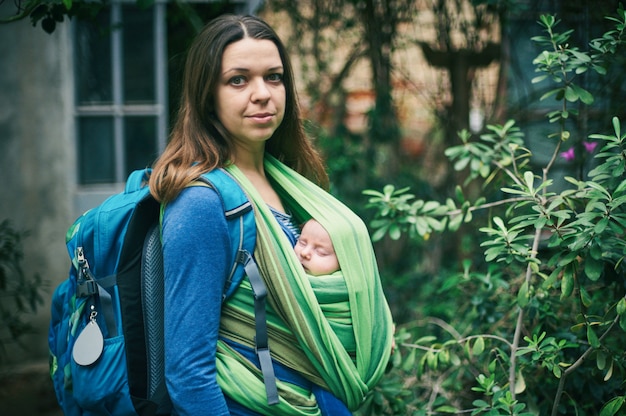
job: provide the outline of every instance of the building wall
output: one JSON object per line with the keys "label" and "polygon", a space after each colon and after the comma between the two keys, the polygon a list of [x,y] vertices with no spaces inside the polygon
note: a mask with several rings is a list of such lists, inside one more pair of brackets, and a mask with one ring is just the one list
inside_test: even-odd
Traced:
{"label": "building wall", "polygon": [[[0,220],[9,219],[16,230],[28,231],[28,236],[23,239],[24,258],[22,265],[27,276],[37,273],[48,282],[43,297],[45,301],[32,320],[36,333],[23,339],[27,349],[11,348],[3,365],[21,364],[48,359],[47,330],[51,294],[58,283],[67,275],[68,263],[64,242],[65,231],[72,220],[72,200],[75,166],[73,149],[71,72],[69,42],[69,24],[61,24],[51,36],[39,28],[33,28],[28,19],[0,26],[0,59],[2,70],[0,74]],[[13,2],[1,2],[0,15],[5,16],[15,13]]]}

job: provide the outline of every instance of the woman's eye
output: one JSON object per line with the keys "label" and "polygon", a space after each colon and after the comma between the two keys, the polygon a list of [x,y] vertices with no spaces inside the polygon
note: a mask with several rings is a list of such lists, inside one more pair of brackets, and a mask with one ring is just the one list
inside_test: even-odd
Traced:
{"label": "woman's eye", "polygon": [[236,77],[232,77],[229,81],[230,84],[235,85],[243,85],[245,82],[245,77],[241,76],[234,76]]}
{"label": "woman's eye", "polygon": [[281,82],[283,78],[283,75],[279,73],[275,73],[267,76],[267,79],[272,82]]}

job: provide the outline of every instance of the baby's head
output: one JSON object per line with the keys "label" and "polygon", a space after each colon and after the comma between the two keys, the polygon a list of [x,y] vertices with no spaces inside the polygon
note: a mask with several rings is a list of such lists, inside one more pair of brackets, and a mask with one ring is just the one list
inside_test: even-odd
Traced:
{"label": "baby's head", "polygon": [[330,274],[340,269],[338,261],[330,236],[321,224],[312,219],[304,224],[300,237],[295,246],[295,252],[299,260],[306,272],[312,275],[321,275]]}

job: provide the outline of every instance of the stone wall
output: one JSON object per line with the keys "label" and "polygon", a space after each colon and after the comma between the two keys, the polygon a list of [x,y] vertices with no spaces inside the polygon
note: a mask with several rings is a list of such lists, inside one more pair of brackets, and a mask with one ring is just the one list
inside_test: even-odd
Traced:
{"label": "stone wall", "polygon": [[[75,157],[73,150],[71,60],[69,35],[71,26],[66,22],[58,26],[55,32],[49,36],[40,27],[34,28],[28,19],[0,25],[0,59],[2,71],[0,71],[0,221],[8,219],[16,230],[28,231],[28,236],[23,240],[24,258],[22,265],[27,275],[39,274],[48,282],[43,295],[45,302],[31,319],[37,333],[22,339],[26,348],[9,348],[0,365],[4,369],[29,365],[35,362],[46,362],[48,358],[47,331],[51,294],[58,283],[66,276],[69,265],[64,243],[64,235],[73,218],[72,212]],[[1,2],[0,16],[5,17],[15,13],[14,2]]]}

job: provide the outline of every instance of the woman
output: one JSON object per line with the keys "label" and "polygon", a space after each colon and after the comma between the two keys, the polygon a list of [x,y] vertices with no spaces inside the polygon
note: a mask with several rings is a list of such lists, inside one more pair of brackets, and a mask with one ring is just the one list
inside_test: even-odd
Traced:
{"label": "woman", "polygon": [[[192,43],[187,58],[179,113],[167,148],[156,163],[150,181],[151,192],[163,204],[162,233],[166,291],[165,312],[166,380],[175,415],[341,415],[357,408],[380,377],[391,352],[391,317],[380,286],[376,266],[365,227],[349,210],[322,189],[328,182],[321,159],[305,136],[301,122],[291,65],[281,41],[270,27],[257,17],[224,15],[209,23]],[[229,264],[230,240],[219,196],[210,188],[190,185],[204,172],[224,167],[237,181],[253,204],[258,237],[254,254],[268,291],[267,321],[272,364],[280,397],[277,404],[268,403],[255,349],[253,295],[247,278],[222,307],[221,299]],[[355,264],[346,273],[344,293],[350,298],[352,320],[348,324],[356,339],[356,347],[346,349],[325,318],[292,249],[299,232],[297,225],[312,217],[334,230],[331,235],[341,262]]]}

